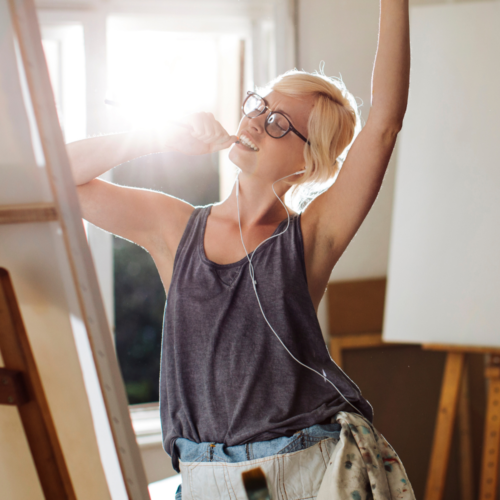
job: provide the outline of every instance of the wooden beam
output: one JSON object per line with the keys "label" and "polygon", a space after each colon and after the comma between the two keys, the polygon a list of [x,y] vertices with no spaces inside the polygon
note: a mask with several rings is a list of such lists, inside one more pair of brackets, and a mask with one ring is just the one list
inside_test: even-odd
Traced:
{"label": "wooden beam", "polygon": [[0,224],[14,224],[21,223],[46,222],[58,220],[58,216],[56,208],[53,203],[35,203],[29,204],[6,205],[0,206]]}
{"label": "wooden beam", "polygon": [[341,336],[333,337],[330,341],[337,343],[341,349],[356,349],[386,345],[386,344],[382,339],[382,333],[367,333],[365,334],[361,334]]}
{"label": "wooden beam", "polygon": [[425,496],[425,500],[440,500],[443,498],[446,476],[451,448],[452,438],[456,414],[459,391],[463,370],[465,353],[449,352],[447,356],[443,379],[437,419],[434,434],[432,452],[429,467]]}
{"label": "wooden beam", "polygon": [[496,348],[486,347],[453,345],[431,344],[422,344],[422,348],[428,350],[434,350],[452,352],[460,353],[483,354],[496,354],[500,355],[500,348]]}

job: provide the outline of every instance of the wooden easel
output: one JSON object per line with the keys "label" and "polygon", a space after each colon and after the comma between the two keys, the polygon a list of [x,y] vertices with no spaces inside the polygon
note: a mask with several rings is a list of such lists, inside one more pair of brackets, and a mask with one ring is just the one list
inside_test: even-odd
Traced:
{"label": "wooden easel", "polygon": [[[3,0],[9,6],[13,35],[19,49],[17,60],[26,85],[26,91],[33,117],[31,125],[37,133],[43,154],[44,165],[35,162],[37,187],[42,176],[50,187],[51,196],[34,191],[30,196],[31,201],[12,205],[0,205],[0,223],[9,225],[31,223],[57,225],[62,244],[61,253],[67,266],[63,274],[67,287],[64,292],[72,301],[75,313],[81,321],[89,342],[124,486],[130,500],[144,500],[150,497],[146,477],[130,418],[125,390],[123,385],[91,255],[88,247],[75,187],[58,119],[41,40],[41,36],[33,0]],[[0,372],[0,403],[17,406],[45,497],[51,500],[82,498],[76,480],[72,483],[63,454],[51,413],[21,317],[21,313],[8,272],[3,269],[0,273],[0,349],[5,365]],[[14,269],[16,260],[12,265],[2,263],[10,269],[15,285],[21,271]],[[13,127],[21,130],[25,125],[13,122]],[[74,333],[68,328],[68,337]]]}
{"label": "wooden easel", "polygon": [[30,343],[24,327],[19,307],[8,272],[0,267],[0,350],[5,367],[0,369],[0,404],[16,406],[24,429],[45,498],[61,500],[77,500],[63,455],[50,410],[36,365]]}
{"label": "wooden easel", "polygon": [[439,500],[443,498],[446,476],[451,448],[455,420],[458,411],[460,430],[461,479],[462,500],[473,500],[476,496],[473,489],[468,387],[466,360],[466,353],[481,353],[487,355],[487,363],[485,371],[485,378],[488,384],[487,407],[486,411],[480,484],[479,500],[496,500],[498,492],[498,475],[500,444],[500,349],[434,345],[423,345],[424,349],[447,351],[447,356],[435,429],[425,495],[425,500]]}

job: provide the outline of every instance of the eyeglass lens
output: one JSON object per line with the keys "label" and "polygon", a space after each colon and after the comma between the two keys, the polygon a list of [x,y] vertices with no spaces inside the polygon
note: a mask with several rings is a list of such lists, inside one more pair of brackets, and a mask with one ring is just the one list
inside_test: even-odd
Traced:
{"label": "eyeglass lens", "polygon": [[264,112],[266,106],[264,100],[258,96],[254,95],[250,95],[245,99],[243,110],[245,115],[249,117],[249,118],[253,118],[258,116]]}
{"label": "eyeglass lens", "polygon": [[273,113],[268,116],[266,123],[266,129],[269,134],[273,137],[278,138],[284,136],[288,132],[289,128],[289,123],[286,118],[282,115],[278,113]]}
{"label": "eyeglass lens", "polygon": [[[266,130],[271,137],[278,138],[283,137],[288,132],[290,125],[287,119],[281,113],[270,113],[266,120],[265,126]],[[255,95],[249,95],[244,103],[243,110],[245,115],[250,118],[254,118],[265,112],[266,105],[263,99]]]}

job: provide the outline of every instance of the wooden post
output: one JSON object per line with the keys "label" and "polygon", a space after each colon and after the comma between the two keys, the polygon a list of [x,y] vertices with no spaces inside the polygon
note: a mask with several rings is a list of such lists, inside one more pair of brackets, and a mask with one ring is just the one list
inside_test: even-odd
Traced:
{"label": "wooden post", "polygon": [[489,384],[483,448],[483,453],[479,500],[494,500],[497,498],[500,443],[500,355],[496,354],[488,355],[488,362],[485,372],[485,376]]}
{"label": "wooden post", "polygon": [[448,352],[443,379],[438,413],[433,442],[433,446],[429,468],[428,476],[425,495],[425,500],[440,500],[443,496],[451,446],[455,418],[457,411],[457,406],[459,391],[463,370],[465,353],[460,352]]}
{"label": "wooden post", "polygon": [[469,389],[468,364],[466,358],[464,366],[459,398],[458,409],[459,444],[460,476],[461,500],[475,500],[474,489],[472,447],[470,412],[470,400]]}

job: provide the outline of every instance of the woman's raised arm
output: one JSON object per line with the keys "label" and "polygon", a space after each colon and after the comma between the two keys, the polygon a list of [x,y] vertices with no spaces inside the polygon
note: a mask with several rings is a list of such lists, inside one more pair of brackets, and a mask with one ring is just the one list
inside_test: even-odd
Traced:
{"label": "woman's raised arm", "polygon": [[398,130],[402,127],[403,118],[406,110],[408,97],[410,68],[410,49],[408,0],[381,0],[381,7],[379,40],[372,79],[372,91],[371,108],[369,116],[370,122],[375,122],[382,128],[392,128]]}
{"label": "woman's raised arm", "polygon": [[304,212],[304,220],[308,219],[313,233],[317,235],[315,257],[324,266],[332,268],[355,234],[369,211],[378,193],[396,141],[397,135],[401,128],[407,105],[409,87],[410,57],[409,23],[408,0],[381,0],[379,38],[372,80],[372,104],[367,122],[351,147],[337,180],[331,188],[313,201]]}

